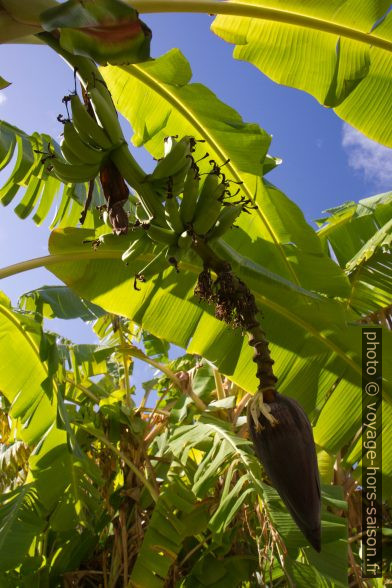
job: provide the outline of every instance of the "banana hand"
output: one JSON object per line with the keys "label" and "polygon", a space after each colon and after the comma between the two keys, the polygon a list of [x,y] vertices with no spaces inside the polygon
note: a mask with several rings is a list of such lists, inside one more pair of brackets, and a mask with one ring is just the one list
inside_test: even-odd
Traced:
{"label": "banana hand", "polygon": [[88,164],[92,165],[97,164],[101,164],[106,155],[106,152],[100,149],[96,149],[89,145],[83,142],[71,121],[64,124],[64,130],[63,132],[64,136],[61,145],[61,149],[64,156],[67,161],[72,164]]}
{"label": "banana hand", "polygon": [[64,183],[71,183],[73,184],[86,182],[94,178],[98,175],[100,167],[99,165],[90,165],[86,164],[78,165],[71,165],[64,160],[60,160],[58,157],[50,158],[47,169],[61,181]]}

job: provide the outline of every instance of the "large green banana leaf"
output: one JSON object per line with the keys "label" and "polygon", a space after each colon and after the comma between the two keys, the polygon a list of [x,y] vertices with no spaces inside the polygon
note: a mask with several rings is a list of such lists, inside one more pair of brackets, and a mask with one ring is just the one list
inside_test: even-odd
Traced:
{"label": "large green banana leaf", "polygon": [[95,305],[90,304],[89,302],[81,299],[71,290],[63,286],[45,286],[26,293],[19,299],[19,306],[23,309],[39,315],[38,318],[59,318],[69,320],[69,319],[80,318],[84,321],[94,321],[105,314],[103,310]]}
{"label": "large green banana leaf", "polygon": [[344,296],[349,294],[349,284],[344,274],[323,252],[316,234],[306,222],[300,209],[275,187],[261,179],[261,175],[269,161],[266,157],[270,141],[270,136],[256,124],[245,123],[237,112],[222,102],[206,87],[197,83],[190,83],[191,70],[188,62],[178,49],[174,49],[154,61],[121,67],[109,66],[100,70],[111,92],[117,108],[130,122],[134,130],[133,143],[138,146],[144,145],[155,158],[162,157],[165,135],[191,135],[206,142],[199,144],[196,155],[201,157],[207,151],[211,157],[200,162],[202,171],[210,170],[208,159],[212,158],[221,163],[230,160],[224,167],[227,178],[240,182],[241,192],[259,206],[251,215],[242,214],[238,222],[243,231],[230,233],[226,240],[239,252],[294,283],[333,296]]}
{"label": "large green banana leaf", "polygon": [[[107,236],[101,246],[95,251],[83,241],[94,238],[91,230],[70,229],[52,231],[49,245],[50,251],[55,256],[67,255],[68,259],[60,264],[61,257],[52,258],[58,263],[47,267],[80,296],[97,304],[109,312],[129,317],[152,333],[207,358],[242,387],[252,392],[257,388],[252,352],[241,333],[230,329],[214,317],[211,309],[197,300],[193,291],[201,265],[195,255],[188,255],[180,265],[180,274],[170,268],[143,285],[140,292],[133,288],[134,276],[152,257],[151,251],[131,266],[126,266],[120,259],[121,253],[127,246],[126,237]],[[265,272],[249,275],[245,262],[236,269],[240,278],[248,284],[264,314],[262,322],[268,337],[281,392],[297,398],[311,416],[318,419],[315,429],[316,442],[327,451],[334,453],[351,439],[361,426],[361,331],[359,326],[347,326],[343,303],[323,297],[314,297],[289,287],[276,275]],[[392,456],[386,452],[384,463],[385,489],[392,473]],[[386,330],[383,347],[386,359],[391,351],[392,338]],[[385,414],[391,401],[389,387],[385,386]],[[384,378],[390,379],[391,366],[385,361]],[[392,431],[385,430],[383,439],[386,444],[390,443]],[[343,413],[344,421],[336,427]],[[69,261],[70,254],[75,260]]]}
{"label": "large green banana leaf", "polygon": [[24,19],[17,20],[8,10],[10,3],[6,1],[0,3],[0,43],[14,42],[20,40],[18,39],[31,36],[41,31],[41,27],[36,24],[30,24],[27,13],[25,1],[23,7]]}
{"label": "large green banana leaf", "polygon": [[12,492],[3,494],[0,499],[0,547],[1,551],[0,568],[1,572],[20,566],[35,537],[45,529],[46,522],[39,512],[40,508],[36,490],[32,484],[25,484]]}
{"label": "large green banana leaf", "polygon": [[37,442],[52,426],[56,418],[57,406],[56,399],[50,391],[48,368],[42,360],[40,354],[40,342],[37,333],[38,324],[34,330],[34,324],[13,311],[4,296],[0,305],[0,355],[2,359],[2,368],[0,372],[0,390],[11,404],[10,415],[13,419],[18,419],[20,423],[20,436],[27,443]]}
{"label": "large green banana leaf", "polygon": [[390,0],[314,0],[239,0],[235,4],[248,8],[255,7],[251,17],[218,15],[212,25],[212,30],[223,39],[235,45],[234,57],[251,63],[276,82],[301,89],[311,94],[323,105],[334,109],[336,114],[371,138],[392,147],[392,13],[388,13]]}
{"label": "large green banana leaf", "polygon": [[350,202],[334,209],[328,210],[331,216],[317,221],[324,224],[318,233],[320,239],[326,251],[331,249],[340,266],[344,269],[351,282],[351,292],[347,303],[362,316],[366,316],[389,308],[392,302],[392,265],[391,250],[392,228],[392,192],[360,200],[358,203]]}

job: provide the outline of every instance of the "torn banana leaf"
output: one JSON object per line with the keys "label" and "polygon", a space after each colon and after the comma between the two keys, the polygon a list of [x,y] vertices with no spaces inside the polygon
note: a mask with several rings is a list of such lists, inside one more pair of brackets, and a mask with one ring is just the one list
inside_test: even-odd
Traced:
{"label": "torn banana leaf", "polygon": [[91,58],[100,64],[117,64],[136,63],[150,59],[150,49],[151,31],[138,17],[137,11],[118,0],[102,0],[98,2],[87,0],[81,3],[77,0],[70,0],[58,6],[45,11],[41,16],[42,25],[45,30],[50,31],[59,29],[61,46],[66,50],[74,54],[86,56]]}

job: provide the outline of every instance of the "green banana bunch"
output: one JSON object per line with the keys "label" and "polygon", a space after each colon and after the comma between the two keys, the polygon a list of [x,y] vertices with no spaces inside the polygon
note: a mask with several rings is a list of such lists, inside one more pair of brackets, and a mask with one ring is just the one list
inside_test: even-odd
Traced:
{"label": "green banana bunch", "polygon": [[[149,239],[156,244],[163,245],[167,251],[166,260],[176,267],[179,259],[192,245],[196,236],[201,237],[206,241],[218,239],[225,234],[248,204],[243,197],[235,203],[228,203],[225,198],[235,196],[228,189],[230,184],[218,165],[212,160],[212,167],[200,189],[200,177],[198,165],[191,154],[195,151],[196,140],[187,136],[178,141],[173,137],[168,137],[165,141],[165,157],[157,163],[153,173],[146,178],[157,194],[161,188],[165,186],[164,215],[158,218],[139,205],[136,209],[136,217],[139,224],[144,228]],[[180,176],[182,197],[179,204],[177,190],[174,183]]]}
{"label": "green banana bunch", "polygon": [[90,115],[77,94],[71,96],[70,100],[72,116],[72,121],[66,120],[64,124],[63,138],[61,142],[61,152],[64,159],[55,156],[50,158],[50,168],[56,177],[65,183],[73,183],[86,182],[98,175],[101,168],[111,151],[125,142],[114,106],[106,101],[96,88],[91,88],[88,93],[98,122]]}

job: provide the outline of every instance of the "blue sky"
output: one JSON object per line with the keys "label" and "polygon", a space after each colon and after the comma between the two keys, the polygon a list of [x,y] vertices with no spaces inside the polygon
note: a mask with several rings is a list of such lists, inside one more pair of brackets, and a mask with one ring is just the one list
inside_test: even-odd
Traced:
{"label": "blue sky", "polygon": [[[213,35],[209,29],[212,18],[207,15],[146,15],[142,17],[153,31],[152,56],[156,57],[174,47],[179,47],[191,63],[194,81],[203,83],[216,93],[219,98],[238,110],[247,122],[257,122],[273,136],[270,153],[283,159],[282,165],[267,177],[300,206],[309,222],[321,215],[321,211],[348,200],[356,200],[374,194],[388,191],[392,184],[392,151],[373,143],[346,125],[331,111],[321,106],[310,96],[296,90],[276,85],[249,64],[232,60],[232,47]],[[47,47],[0,45],[0,74],[13,85],[0,93],[0,117],[28,132],[37,130],[59,136],[62,127],[56,120],[57,114],[63,111],[61,98],[73,88],[73,73],[59,57]],[[22,221],[15,216],[12,203],[8,208],[0,207],[0,266],[47,254],[48,225],[37,228],[30,219]],[[5,279],[0,286],[14,303],[20,294],[44,284],[58,283],[47,270],[34,270]],[[79,342],[91,341],[90,329],[79,321],[51,322],[51,328]],[[132,131],[126,126],[128,138]],[[0,179],[5,180],[5,174],[1,173]]]}

